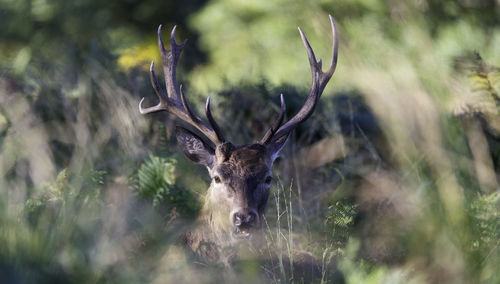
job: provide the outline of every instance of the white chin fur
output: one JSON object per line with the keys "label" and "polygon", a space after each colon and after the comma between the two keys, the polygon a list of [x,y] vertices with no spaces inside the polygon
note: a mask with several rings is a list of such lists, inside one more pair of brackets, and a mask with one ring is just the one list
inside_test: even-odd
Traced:
{"label": "white chin fur", "polygon": [[252,237],[252,233],[248,232],[233,232],[235,231],[231,232],[231,236],[233,240],[234,241],[251,241]]}

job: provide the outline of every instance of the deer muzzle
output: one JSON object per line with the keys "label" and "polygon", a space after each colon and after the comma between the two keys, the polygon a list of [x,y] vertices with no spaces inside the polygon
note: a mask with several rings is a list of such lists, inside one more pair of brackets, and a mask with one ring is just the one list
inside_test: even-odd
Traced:
{"label": "deer muzzle", "polygon": [[243,209],[233,210],[230,215],[230,219],[233,226],[232,236],[239,239],[250,239],[252,232],[259,224],[259,218],[258,214],[256,210],[251,208],[245,208]]}

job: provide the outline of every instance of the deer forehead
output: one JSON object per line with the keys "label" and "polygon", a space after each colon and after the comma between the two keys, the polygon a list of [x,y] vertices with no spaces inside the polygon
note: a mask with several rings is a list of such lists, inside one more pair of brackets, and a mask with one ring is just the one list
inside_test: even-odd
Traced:
{"label": "deer forehead", "polygon": [[218,157],[216,164],[216,170],[223,178],[228,179],[236,177],[245,179],[252,178],[264,178],[270,171],[269,159],[266,148],[257,144],[245,145],[232,149],[230,152]]}

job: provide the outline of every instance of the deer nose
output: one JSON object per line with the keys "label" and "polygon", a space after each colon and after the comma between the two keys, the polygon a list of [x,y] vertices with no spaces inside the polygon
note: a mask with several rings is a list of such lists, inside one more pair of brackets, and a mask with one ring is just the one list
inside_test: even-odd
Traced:
{"label": "deer nose", "polygon": [[231,218],[234,226],[238,228],[248,228],[254,226],[258,219],[257,214],[255,210],[243,209],[244,210],[240,210],[233,213]]}

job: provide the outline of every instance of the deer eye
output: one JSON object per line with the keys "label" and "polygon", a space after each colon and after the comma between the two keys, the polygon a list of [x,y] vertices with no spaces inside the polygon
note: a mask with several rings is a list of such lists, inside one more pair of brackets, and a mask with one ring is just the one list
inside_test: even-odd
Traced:
{"label": "deer eye", "polygon": [[221,180],[219,176],[216,176],[212,179],[214,179],[215,183],[221,183]]}
{"label": "deer eye", "polygon": [[267,176],[265,180],[266,185],[267,184],[271,184],[272,180],[272,177],[271,176]]}

